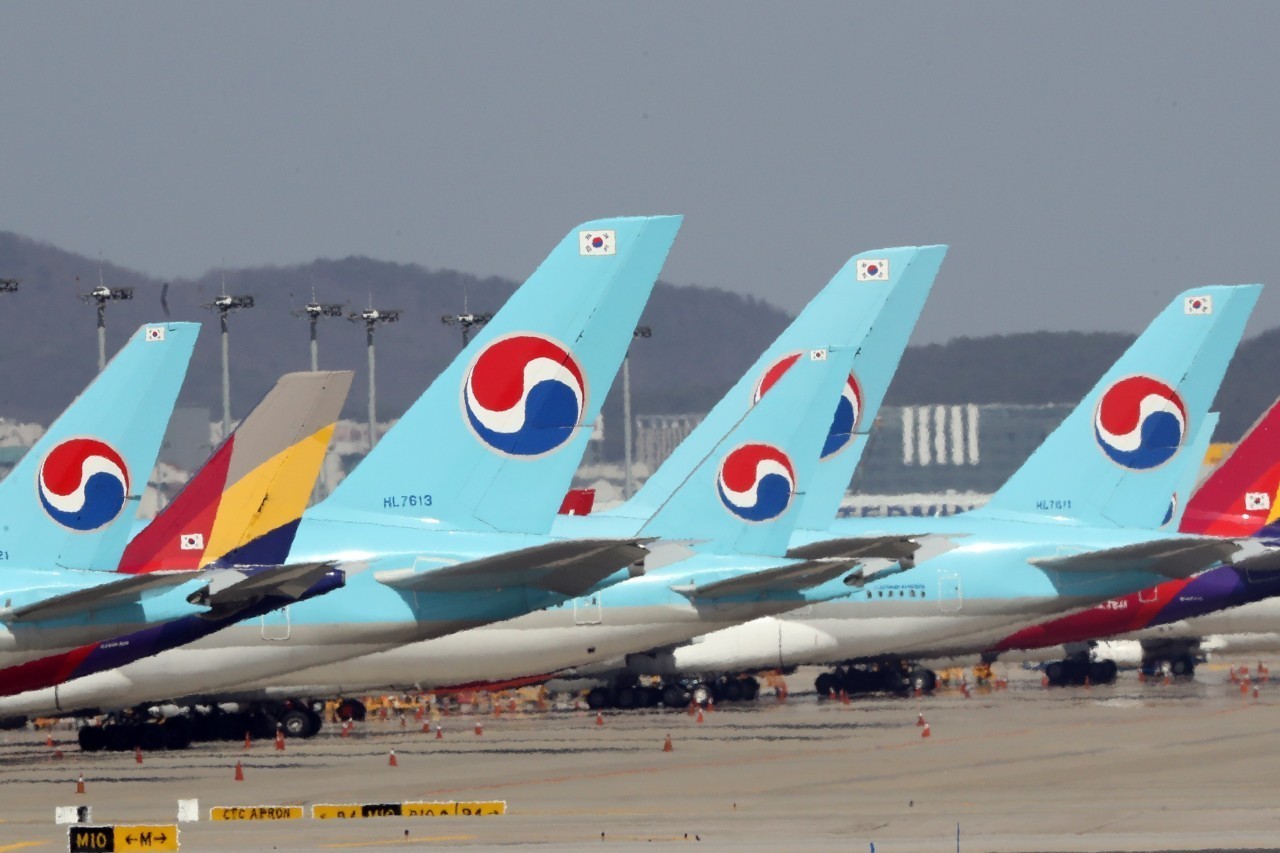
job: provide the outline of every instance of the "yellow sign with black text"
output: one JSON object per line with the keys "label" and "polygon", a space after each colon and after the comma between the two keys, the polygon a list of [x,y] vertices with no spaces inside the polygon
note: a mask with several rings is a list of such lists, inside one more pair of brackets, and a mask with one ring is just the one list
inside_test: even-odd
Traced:
{"label": "yellow sign with black text", "polygon": [[304,811],[303,806],[259,805],[252,806],[211,807],[209,819],[213,821],[264,821],[297,820],[304,818]]}
{"label": "yellow sign with black text", "polygon": [[155,853],[159,851],[179,851],[178,825],[126,825],[104,826],[77,825],[68,827],[68,848],[71,853]]}
{"label": "yellow sign with black text", "polygon": [[456,802],[415,802],[372,804],[313,805],[311,809],[312,819],[353,819],[395,816],[415,817],[504,815],[506,811],[506,801]]}

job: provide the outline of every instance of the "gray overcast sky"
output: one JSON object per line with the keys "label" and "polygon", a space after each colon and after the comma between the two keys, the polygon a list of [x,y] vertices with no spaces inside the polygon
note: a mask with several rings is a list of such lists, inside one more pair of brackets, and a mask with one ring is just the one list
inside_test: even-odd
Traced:
{"label": "gray overcast sky", "polygon": [[[1036,328],[1139,330],[1174,293],[1201,283],[1266,282],[1280,270],[1277,212],[1280,166],[1280,4],[932,3],[152,3],[53,4],[29,2],[0,5],[0,227],[163,277],[194,276],[214,267],[296,262],[351,254],[523,278],[563,232],[582,219],[617,213],[682,212],[688,216],[663,278],[751,293],[796,311],[851,253],[882,245],[947,241],[953,246],[915,341]],[[1280,293],[1264,295],[1251,331],[1280,325]]]}

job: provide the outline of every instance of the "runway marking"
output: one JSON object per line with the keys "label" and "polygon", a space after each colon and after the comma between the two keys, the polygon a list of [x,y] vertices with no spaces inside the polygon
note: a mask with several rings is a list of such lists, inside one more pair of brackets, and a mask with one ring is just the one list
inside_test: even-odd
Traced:
{"label": "runway marking", "polygon": [[[446,836],[417,836],[409,838],[380,841],[369,841],[322,844],[322,848],[345,848],[387,846],[419,845],[426,842],[437,842],[474,840],[475,835],[448,835]],[[0,848],[0,853],[3,853],[3,848]]]}

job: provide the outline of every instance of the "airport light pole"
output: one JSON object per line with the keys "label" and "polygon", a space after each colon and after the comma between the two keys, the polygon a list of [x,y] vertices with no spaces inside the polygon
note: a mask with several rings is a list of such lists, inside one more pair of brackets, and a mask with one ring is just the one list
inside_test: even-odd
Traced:
{"label": "airport light pole", "polygon": [[483,325],[493,318],[493,313],[466,313],[464,307],[464,313],[458,314],[446,314],[441,317],[441,322],[447,326],[460,326],[462,335],[462,345],[465,350],[472,328]]}
{"label": "airport light pole", "polygon": [[345,306],[340,304],[328,304],[316,302],[313,294],[313,300],[302,309],[291,312],[294,316],[305,317],[309,318],[310,334],[310,355],[312,372],[318,371],[318,358],[317,325],[321,318],[335,318],[342,317]]}
{"label": "airport light pole", "polygon": [[96,302],[97,308],[98,369],[100,374],[105,367],[106,359],[106,328],[105,317],[106,305],[113,301],[125,301],[133,299],[133,288],[110,288],[101,283],[100,277],[100,284],[89,292],[80,296],[83,301],[92,303]]}
{"label": "airport light pole", "polygon": [[[633,458],[631,399],[629,361],[629,347],[623,361],[624,450],[624,486],[623,491],[624,501],[632,496],[632,470]],[[633,338],[650,338],[653,330],[648,326],[637,326],[633,333]]]}
{"label": "airport light pole", "polygon": [[365,323],[368,360],[368,422],[370,446],[371,452],[376,442],[376,388],[375,369],[376,365],[375,346],[375,329],[382,324],[398,322],[401,313],[400,309],[388,310],[381,310],[370,307],[358,313],[354,312],[348,315],[348,320],[354,323]]}
{"label": "airport light pole", "polygon": [[241,309],[252,308],[256,304],[252,295],[228,295],[224,294],[204,306],[206,309],[216,311],[219,315],[220,324],[221,344],[223,431],[222,435],[224,439],[230,434],[231,420],[229,371],[229,342],[227,316],[231,313]]}

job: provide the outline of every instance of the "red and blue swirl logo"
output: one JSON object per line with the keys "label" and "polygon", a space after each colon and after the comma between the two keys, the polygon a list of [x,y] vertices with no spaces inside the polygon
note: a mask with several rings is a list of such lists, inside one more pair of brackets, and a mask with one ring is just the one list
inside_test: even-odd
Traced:
{"label": "red and blue swirl logo", "polygon": [[[826,459],[844,449],[851,440],[862,411],[862,393],[855,375],[850,373],[836,408],[835,413],[821,452],[821,459]],[[794,353],[782,357],[773,363],[764,373],[756,384],[753,395],[753,404],[758,403],[762,397],[787,371],[800,357],[801,353]]]}
{"label": "red and blue swirl logo", "polygon": [[129,493],[130,484],[127,464],[116,450],[100,440],[88,438],[73,438],[61,442],[46,455],[38,470],[37,485],[41,505],[55,522],[70,529],[83,532],[96,530],[110,523],[120,514]]}
{"label": "red and blue swirl logo", "polygon": [[546,337],[528,333],[518,333],[491,342],[477,355],[466,375],[462,390],[463,406],[468,423],[481,441],[497,453],[530,459],[556,450],[568,441],[581,421],[586,404],[587,390],[582,368],[567,347]]}
{"label": "red and blue swirl logo", "polygon": [[1108,457],[1121,466],[1134,470],[1147,470],[1160,466],[1171,458],[1179,449],[1187,431],[1187,417],[1185,405],[1177,391],[1166,383],[1147,376],[1132,376],[1116,382],[1104,392],[1098,405],[1095,417],[1095,432],[1098,443]]}
{"label": "red and blue swirl logo", "polygon": [[776,447],[761,443],[748,443],[735,448],[722,460],[717,481],[718,494],[725,507],[744,520],[752,522],[764,522],[777,518],[786,511],[796,490],[796,478],[793,465],[788,456]]}

